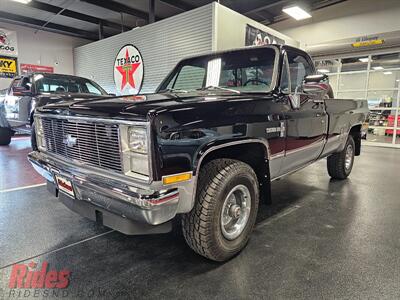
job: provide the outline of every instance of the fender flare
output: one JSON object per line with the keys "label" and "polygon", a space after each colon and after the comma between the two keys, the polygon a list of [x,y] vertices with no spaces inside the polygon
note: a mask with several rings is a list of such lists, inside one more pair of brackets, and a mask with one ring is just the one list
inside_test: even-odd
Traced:
{"label": "fender flare", "polygon": [[227,140],[219,140],[208,143],[202,146],[197,152],[193,161],[193,173],[197,175],[198,171],[202,164],[202,162],[207,155],[214,151],[228,147],[252,143],[256,143],[261,144],[264,148],[267,154],[266,159],[270,160],[271,154],[270,147],[268,141],[264,139],[248,138],[249,139],[231,140],[233,139]]}
{"label": "fender flare", "polygon": [[[233,140],[220,140],[211,142],[205,145],[198,151],[193,164],[193,190],[191,202],[191,207],[193,207],[196,199],[197,190],[198,182],[198,171],[200,170],[203,161],[206,156],[214,151],[228,147],[239,145],[254,143],[260,144],[264,147],[267,156],[266,159],[269,160],[271,156],[270,147],[268,142],[266,139],[248,138],[247,139]],[[270,184],[269,184],[266,191],[267,195],[266,195],[268,199],[271,199],[270,190]],[[267,171],[269,174],[269,166]]]}

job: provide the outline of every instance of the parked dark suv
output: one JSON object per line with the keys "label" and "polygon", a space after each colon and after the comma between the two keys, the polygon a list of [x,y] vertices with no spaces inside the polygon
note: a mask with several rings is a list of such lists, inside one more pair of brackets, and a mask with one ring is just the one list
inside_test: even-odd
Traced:
{"label": "parked dark suv", "polygon": [[[1,98],[0,105],[0,145],[8,145],[14,132],[30,134],[32,130],[34,108],[50,103],[58,102],[64,100],[71,100],[75,99],[80,100],[94,98],[104,97],[108,95],[106,91],[94,82],[88,79],[80,77],[68,75],[43,73],[33,73],[16,77]],[[32,133],[32,145],[35,149],[35,135]]]}

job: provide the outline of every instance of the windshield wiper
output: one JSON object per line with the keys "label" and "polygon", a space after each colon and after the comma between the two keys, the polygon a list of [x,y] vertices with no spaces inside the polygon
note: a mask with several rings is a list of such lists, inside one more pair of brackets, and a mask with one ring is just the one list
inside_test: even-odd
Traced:
{"label": "windshield wiper", "polygon": [[232,92],[237,94],[241,94],[241,92],[237,90],[227,88],[216,86],[208,86],[206,87],[205,87],[197,89],[195,90],[201,90],[199,91],[208,90],[220,90]]}
{"label": "windshield wiper", "polygon": [[167,92],[178,93],[188,93],[188,91],[187,90],[177,89],[168,88],[161,90],[158,92],[163,93]]}

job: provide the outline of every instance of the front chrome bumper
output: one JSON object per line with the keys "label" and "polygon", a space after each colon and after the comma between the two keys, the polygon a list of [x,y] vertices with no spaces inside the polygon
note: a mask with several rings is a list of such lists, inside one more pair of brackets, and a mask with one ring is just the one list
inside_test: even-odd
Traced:
{"label": "front chrome bumper", "polygon": [[[35,151],[28,154],[28,158],[35,170],[47,180],[49,185],[55,189],[55,194],[59,194],[61,200],[65,205],[83,215],[92,219],[97,213],[111,214],[119,217],[120,222],[128,220],[142,225],[159,225],[169,221],[175,217],[177,213],[189,212],[193,206],[194,180],[166,187],[160,182],[144,183],[134,181],[124,175],[65,160],[50,154]],[[75,194],[74,198],[58,190],[55,180],[55,175],[61,176],[72,183]],[[119,225],[112,225],[119,220],[114,218],[114,220],[105,225],[128,234],[134,234],[127,230],[121,230]]]}

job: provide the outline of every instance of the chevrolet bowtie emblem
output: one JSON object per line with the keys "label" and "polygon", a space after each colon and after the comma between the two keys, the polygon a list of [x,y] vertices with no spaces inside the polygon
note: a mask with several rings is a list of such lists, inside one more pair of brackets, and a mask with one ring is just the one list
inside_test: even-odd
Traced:
{"label": "chevrolet bowtie emblem", "polygon": [[68,134],[64,137],[63,142],[63,143],[67,145],[67,147],[72,147],[76,145],[77,143],[77,138],[72,136],[73,135]]}

